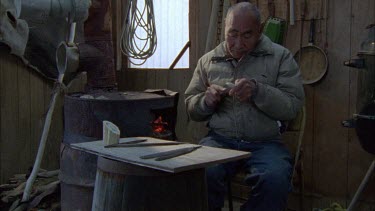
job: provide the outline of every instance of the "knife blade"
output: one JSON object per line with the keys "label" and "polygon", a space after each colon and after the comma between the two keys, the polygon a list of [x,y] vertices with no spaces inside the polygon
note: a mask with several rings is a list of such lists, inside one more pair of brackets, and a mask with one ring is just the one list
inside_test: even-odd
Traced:
{"label": "knife blade", "polygon": [[106,148],[123,147],[121,148],[132,147],[140,147],[155,146],[159,146],[176,145],[185,144],[187,143],[177,142],[164,142],[160,143],[136,143],[130,144],[116,144],[104,146]]}
{"label": "knife blade", "polygon": [[113,144],[103,146],[106,148],[115,146],[119,145],[123,145],[134,144],[144,142],[148,140],[146,139],[137,139],[129,141]]}
{"label": "knife blade", "polygon": [[196,146],[183,148],[161,152],[151,154],[140,156],[141,159],[146,159],[157,158],[154,160],[159,161],[160,161],[168,159],[182,155],[189,153],[203,146],[198,145],[200,146]]}

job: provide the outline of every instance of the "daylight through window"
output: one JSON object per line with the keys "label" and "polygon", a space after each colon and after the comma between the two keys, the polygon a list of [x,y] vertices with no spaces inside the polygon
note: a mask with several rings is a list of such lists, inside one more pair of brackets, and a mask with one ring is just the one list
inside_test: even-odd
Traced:
{"label": "daylight through window", "polygon": [[[130,68],[168,68],[188,41],[189,40],[188,21],[189,0],[154,0],[153,3],[154,7],[155,23],[157,38],[157,47],[155,52],[143,65],[139,66],[130,63]],[[174,68],[189,68],[189,51],[186,51],[179,61]],[[138,3],[138,7],[140,11],[143,11],[145,1],[141,0]],[[142,40],[138,40],[140,46],[142,46]],[[139,63],[136,59],[133,63]],[[142,31],[138,31],[141,35],[142,36]],[[147,37],[143,33],[143,37]]]}

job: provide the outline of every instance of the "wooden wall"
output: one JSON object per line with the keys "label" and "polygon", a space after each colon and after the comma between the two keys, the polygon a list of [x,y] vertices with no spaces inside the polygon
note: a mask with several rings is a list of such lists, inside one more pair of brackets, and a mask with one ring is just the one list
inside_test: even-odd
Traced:
{"label": "wooden wall", "polygon": [[[39,144],[40,137],[43,129],[45,116],[47,112],[53,87],[53,82],[44,79],[32,69],[27,68],[19,58],[9,54],[8,49],[0,45],[0,182],[2,184],[15,174],[27,173],[29,168],[33,166]],[[50,170],[59,169],[59,152],[63,131],[63,120],[62,97],[60,97],[57,102],[45,151],[41,168]],[[84,89],[82,79],[78,79],[68,91],[76,91]]]}
{"label": "wooden wall", "polygon": [[[354,130],[341,127],[341,121],[351,118],[356,111],[356,102],[357,70],[352,68],[344,67],[343,62],[356,54],[359,49],[360,43],[366,36],[365,26],[375,22],[375,2],[371,0],[344,0],[340,1],[316,0],[308,0],[307,5],[306,19],[303,23],[303,36],[301,41],[301,1],[295,1],[296,15],[296,24],[288,27],[285,42],[285,46],[295,53],[300,47],[308,44],[308,34],[311,18],[316,19],[316,44],[327,52],[329,63],[328,72],[321,82],[311,85],[305,85],[307,114],[307,123],[303,142],[304,150],[305,203],[305,210],[328,207],[332,202],[338,202],[347,207],[374,157],[363,150],[360,146]],[[195,143],[207,132],[203,123],[199,124],[189,121],[186,115],[183,100],[183,94],[189,82],[198,59],[204,52],[206,38],[210,15],[211,1],[201,0],[191,0],[190,11],[190,37],[192,44],[190,51],[190,70],[128,70],[124,69],[118,73],[119,88],[123,90],[143,90],[147,88],[165,88],[180,92],[177,129],[177,138]],[[356,210],[375,210],[375,175],[373,175],[365,191],[362,195],[360,203]],[[288,0],[274,0],[276,17],[288,19]],[[262,21],[268,17],[268,1],[263,0],[251,1],[258,5],[262,13]],[[291,194],[289,205],[290,209],[299,210],[296,195]]]}

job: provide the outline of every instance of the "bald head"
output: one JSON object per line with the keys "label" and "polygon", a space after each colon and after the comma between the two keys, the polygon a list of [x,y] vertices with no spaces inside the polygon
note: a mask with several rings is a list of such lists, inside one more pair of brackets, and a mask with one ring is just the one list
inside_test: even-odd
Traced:
{"label": "bald head", "polygon": [[256,6],[248,2],[242,2],[235,4],[228,9],[226,19],[227,21],[229,17],[233,15],[237,15],[241,16],[250,15],[255,19],[258,24],[262,23],[261,22],[260,12]]}

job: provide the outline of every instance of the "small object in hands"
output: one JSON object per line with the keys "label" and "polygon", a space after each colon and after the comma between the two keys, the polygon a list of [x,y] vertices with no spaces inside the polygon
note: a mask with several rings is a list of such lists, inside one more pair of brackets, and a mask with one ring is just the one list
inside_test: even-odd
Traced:
{"label": "small object in hands", "polygon": [[223,95],[227,95],[232,88],[234,88],[235,84],[231,82],[226,82],[224,86],[224,89],[222,93],[221,92],[222,97]]}
{"label": "small object in hands", "polygon": [[236,85],[234,83],[230,82],[226,82],[224,87],[227,89],[231,89]]}
{"label": "small object in hands", "polygon": [[177,149],[168,151],[155,153],[142,156],[139,157],[142,159],[146,159],[157,158],[154,160],[159,161],[160,161],[168,159],[182,155],[189,153],[201,147],[200,145],[198,146],[189,147]]}
{"label": "small object in hands", "polygon": [[118,144],[120,136],[120,131],[118,127],[116,125],[109,121],[103,121],[103,138],[104,144],[105,146],[109,145]]}
{"label": "small object in hands", "polygon": [[164,146],[173,145],[186,144],[182,142],[164,142],[162,143],[131,143],[129,144],[125,143],[121,143],[115,144],[104,146],[105,148],[120,147],[139,147],[156,146]]}

